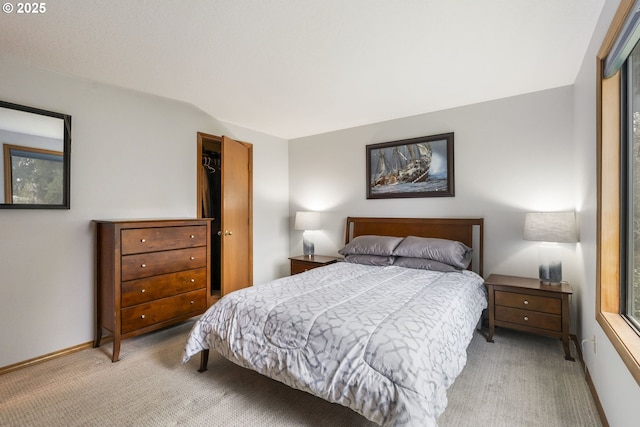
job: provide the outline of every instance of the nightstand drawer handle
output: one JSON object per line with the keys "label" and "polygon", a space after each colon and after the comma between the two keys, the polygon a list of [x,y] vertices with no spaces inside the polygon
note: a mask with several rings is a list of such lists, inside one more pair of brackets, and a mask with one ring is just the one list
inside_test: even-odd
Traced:
{"label": "nightstand drawer handle", "polygon": [[530,319],[526,316],[525,315],[523,319],[526,321],[527,321]]}
{"label": "nightstand drawer handle", "polygon": [[144,264],[141,264],[141,267],[144,268],[146,267],[146,264],[142,263]]}
{"label": "nightstand drawer handle", "polygon": [[189,280],[193,283],[196,281],[194,280],[196,279],[192,278]]}
{"label": "nightstand drawer handle", "polygon": [[190,259],[191,260],[195,260],[195,257],[191,256]]}
{"label": "nightstand drawer handle", "polygon": [[190,235],[190,238],[193,239],[195,238],[195,235]]}
{"label": "nightstand drawer handle", "polygon": [[189,304],[192,304],[193,306],[194,302],[193,300],[189,302],[191,303]]}
{"label": "nightstand drawer handle", "polygon": [[141,319],[145,319],[145,315],[143,315],[145,314],[141,315]]}
{"label": "nightstand drawer handle", "polygon": [[146,241],[147,240],[143,238],[142,240],[141,238],[141,243],[145,243]]}
{"label": "nightstand drawer handle", "polygon": [[529,303],[529,301],[528,300],[524,300],[523,304],[524,302],[524,305],[528,305]]}
{"label": "nightstand drawer handle", "polygon": [[141,289],[141,293],[145,293],[147,291],[145,289]]}

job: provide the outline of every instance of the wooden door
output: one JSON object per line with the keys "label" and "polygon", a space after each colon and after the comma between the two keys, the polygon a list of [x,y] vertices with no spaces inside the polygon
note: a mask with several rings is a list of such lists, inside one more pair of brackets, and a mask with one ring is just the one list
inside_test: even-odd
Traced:
{"label": "wooden door", "polygon": [[237,141],[223,136],[221,153],[222,165],[222,178],[221,185],[222,189],[221,212],[221,273],[222,295],[252,285],[253,278],[252,269],[252,150],[252,144]]}

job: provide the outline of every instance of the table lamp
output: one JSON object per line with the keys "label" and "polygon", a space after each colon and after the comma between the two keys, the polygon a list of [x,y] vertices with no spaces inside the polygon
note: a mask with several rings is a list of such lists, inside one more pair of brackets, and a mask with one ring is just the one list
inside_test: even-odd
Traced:
{"label": "table lamp", "polygon": [[527,240],[544,242],[540,245],[539,252],[539,278],[544,283],[560,283],[562,280],[562,265],[559,248],[557,243],[574,243],[578,241],[575,212],[533,212],[526,214],[524,226],[524,239]]}
{"label": "table lamp", "polygon": [[310,231],[321,229],[320,212],[300,211],[296,212],[294,228],[296,230],[303,230],[303,254],[311,258],[314,254],[314,245],[309,238],[308,233]]}

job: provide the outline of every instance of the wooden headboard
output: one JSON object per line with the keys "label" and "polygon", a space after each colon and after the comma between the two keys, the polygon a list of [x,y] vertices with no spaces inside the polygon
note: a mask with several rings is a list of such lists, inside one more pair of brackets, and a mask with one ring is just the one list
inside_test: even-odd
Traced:
{"label": "wooden headboard", "polygon": [[483,218],[385,218],[363,217],[347,217],[345,244],[350,242],[353,238],[362,235],[375,235],[404,237],[409,236],[442,238],[461,242],[472,248],[474,252],[472,263],[469,268],[482,276],[483,268]]}

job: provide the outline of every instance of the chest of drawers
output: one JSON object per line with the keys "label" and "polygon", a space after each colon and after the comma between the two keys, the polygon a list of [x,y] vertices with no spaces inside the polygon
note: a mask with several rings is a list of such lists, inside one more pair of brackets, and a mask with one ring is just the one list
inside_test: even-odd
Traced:
{"label": "chest of drawers", "polygon": [[489,334],[486,341],[493,342],[493,335],[496,326],[511,328],[541,335],[556,337],[562,339],[566,360],[574,360],[571,355],[569,347],[569,327],[570,323],[569,304],[569,296],[573,292],[567,283],[551,285],[541,283],[538,279],[492,274],[485,282],[488,291],[489,303]]}
{"label": "chest of drawers", "polygon": [[121,340],[148,332],[177,323],[204,312],[209,305],[210,295],[210,220],[155,220],[93,221],[96,225],[96,329],[94,347],[100,346],[103,331],[113,336],[113,362],[118,361]]}

